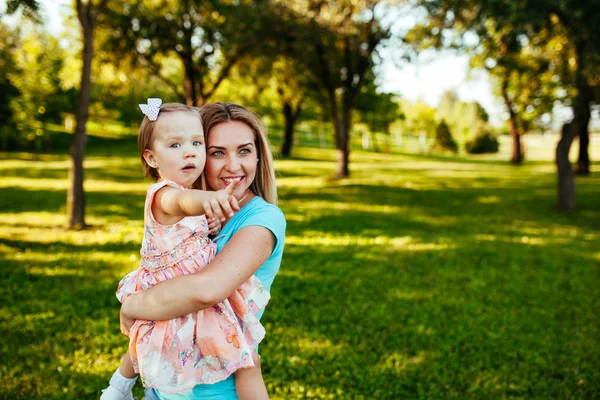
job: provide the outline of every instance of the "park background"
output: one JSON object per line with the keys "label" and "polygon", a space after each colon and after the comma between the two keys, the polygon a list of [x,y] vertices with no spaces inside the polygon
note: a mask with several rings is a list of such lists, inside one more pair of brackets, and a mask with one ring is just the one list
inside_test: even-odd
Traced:
{"label": "park background", "polygon": [[[0,0],[0,188],[0,255],[2,259],[0,297],[0,397],[8,399],[94,399],[106,384],[128,344],[119,331],[115,287],[122,276],[139,265],[145,188],[135,137],[142,116],[137,106],[151,96],[196,105],[225,99],[248,105],[262,116],[274,148],[281,207],[288,221],[285,256],[263,321],[268,333],[261,347],[265,379],[272,399],[591,399],[600,397],[600,181],[593,161],[600,159],[599,107],[599,2],[534,1],[224,1],[220,2],[137,0],[60,1]],[[487,85],[492,102],[475,102],[468,79],[460,91],[447,90],[432,101],[427,91],[420,100],[390,89],[387,79],[404,80],[406,68],[422,69],[450,54],[459,54]],[[570,156],[567,203],[558,202],[556,157],[559,141]],[[443,86],[448,76],[432,76],[427,87]],[[50,14],[60,14],[60,32],[48,24]]]}

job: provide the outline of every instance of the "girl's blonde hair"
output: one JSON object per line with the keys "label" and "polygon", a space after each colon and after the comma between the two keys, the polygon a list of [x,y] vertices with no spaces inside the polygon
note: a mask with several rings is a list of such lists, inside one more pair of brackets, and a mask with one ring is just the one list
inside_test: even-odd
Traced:
{"label": "girl's blonde hair", "polygon": [[138,135],[138,149],[144,169],[144,176],[146,177],[151,176],[156,181],[160,178],[158,170],[150,166],[146,161],[144,157],[144,152],[146,149],[151,150],[154,140],[156,128],[161,117],[164,113],[181,112],[191,112],[197,114],[202,124],[202,120],[198,109],[179,103],[166,103],[161,105],[158,117],[155,121],[151,121],[147,116],[145,116],[140,127]]}
{"label": "girl's blonde hair", "polygon": [[273,159],[265,129],[259,118],[256,114],[242,106],[234,103],[222,102],[217,102],[204,105],[199,109],[201,114],[202,122],[204,129],[205,140],[208,144],[208,136],[212,128],[222,123],[233,121],[241,122],[248,126],[253,131],[259,160],[257,164],[257,170],[255,178],[250,186],[250,190],[256,195],[261,197],[270,204],[277,205],[277,194]]}

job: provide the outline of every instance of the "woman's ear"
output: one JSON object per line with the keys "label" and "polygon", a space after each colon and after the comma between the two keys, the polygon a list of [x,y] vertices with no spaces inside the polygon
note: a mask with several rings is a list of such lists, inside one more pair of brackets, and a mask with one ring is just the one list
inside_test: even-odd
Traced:
{"label": "woman's ear", "polygon": [[154,156],[151,150],[147,149],[145,149],[143,153],[143,156],[147,164],[151,167],[156,169],[157,168],[157,164],[155,160]]}

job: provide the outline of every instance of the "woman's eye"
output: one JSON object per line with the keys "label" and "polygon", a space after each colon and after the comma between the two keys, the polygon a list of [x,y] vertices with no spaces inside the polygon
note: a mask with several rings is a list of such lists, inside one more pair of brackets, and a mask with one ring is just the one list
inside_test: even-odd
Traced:
{"label": "woman's eye", "polygon": [[251,153],[250,149],[241,149],[240,152],[242,154],[247,154]]}
{"label": "woman's eye", "polygon": [[202,142],[200,141],[194,141],[193,144],[195,146],[201,146],[202,144]]}
{"label": "woman's eye", "polygon": [[221,151],[216,151],[211,154],[213,156],[222,156],[224,153]]}
{"label": "woman's eye", "polygon": [[179,143],[174,143],[169,146],[172,148],[177,148],[181,146]]}

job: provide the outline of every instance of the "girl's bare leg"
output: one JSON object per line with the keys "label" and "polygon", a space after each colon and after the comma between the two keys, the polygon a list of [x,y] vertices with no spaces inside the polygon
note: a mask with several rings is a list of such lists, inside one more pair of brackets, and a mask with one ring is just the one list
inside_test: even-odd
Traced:
{"label": "girl's bare leg", "polygon": [[239,400],[268,400],[269,398],[262,376],[260,365],[260,359],[257,352],[253,351],[253,360],[256,367],[238,369],[234,374],[235,376],[236,390]]}
{"label": "girl's bare leg", "polygon": [[119,368],[119,371],[123,377],[130,379],[135,378],[137,378],[137,374],[135,372],[131,359],[128,352],[123,356],[121,360],[121,364]]}

